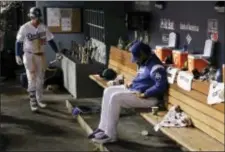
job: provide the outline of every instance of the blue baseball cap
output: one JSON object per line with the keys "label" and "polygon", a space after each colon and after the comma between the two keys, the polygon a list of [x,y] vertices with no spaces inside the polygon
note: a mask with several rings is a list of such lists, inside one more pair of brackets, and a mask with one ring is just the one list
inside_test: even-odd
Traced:
{"label": "blue baseball cap", "polygon": [[149,54],[150,56],[151,52],[151,47],[149,45],[142,43],[144,42],[137,41],[135,42],[134,42],[132,46],[131,46],[129,50],[132,54],[132,62],[138,62],[136,61],[140,58],[141,54],[141,51],[147,54],[147,55]]}

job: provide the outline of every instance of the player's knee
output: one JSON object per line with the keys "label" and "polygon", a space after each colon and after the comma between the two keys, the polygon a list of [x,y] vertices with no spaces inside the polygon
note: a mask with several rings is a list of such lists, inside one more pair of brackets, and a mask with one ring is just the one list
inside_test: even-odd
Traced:
{"label": "player's knee", "polygon": [[31,79],[29,80],[28,81],[28,85],[30,85],[34,86],[36,83],[35,79]]}
{"label": "player's knee", "polygon": [[122,92],[115,92],[117,93],[113,93],[111,98],[111,102],[115,103],[119,103],[123,101],[125,98],[125,94]]}
{"label": "player's knee", "polygon": [[36,75],[35,71],[30,71],[28,77],[29,80],[31,81],[35,81],[36,77]]}
{"label": "player's knee", "polygon": [[44,80],[40,78],[37,78],[36,81],[37,85],[41,86],[42,85],[44,84]]}
{"label": "player's knee", "polygon": [[113,86],[111,86],[104,89],[103,95],[110,94],[112,92],[113,88]]}
{"label": "player's knee", "polygon": [[34,80],[28,80],[28,87],[31,88],[36,88],[36,81]]}
{"label": "player's knee", "polygon": [[104,95],[108,92],[108,88],[105,88],[103,92],[103,96]]}

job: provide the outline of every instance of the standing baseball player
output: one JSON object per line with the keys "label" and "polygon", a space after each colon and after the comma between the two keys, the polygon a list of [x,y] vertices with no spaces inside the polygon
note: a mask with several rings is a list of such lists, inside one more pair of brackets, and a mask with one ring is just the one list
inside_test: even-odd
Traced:
{"label": "standing baseball player", "polygon": [[126,108],[149,108],[158,104],[160,104],[160,100],[157,100],[162,97],[168,88],[167,75],[166,71],[159,59],[151,52],[151,48],[147,45],[141,42],[136,42],[131,46],[130,50],[132,54],[133,58],[133,62],[135,62],[139,65],[139,69],[137,75],[132,82],[132,83],[124,85],[116,86],[112,86],[105,89],[103,94],[102,107],[100,121],[98,128],[91,134],[89,136],[94,142],[101,143],[113,142],[116,141],[116,131],[121,107]]}
{"label": "standing baseball player", "polygon": [[20,28],[17,34],[16,41],[15,51],[16,59],[17,64],[20,65],[24,64],[28,81],[28,87],[27,91],[29,92],[30,102],[30,107],[33,112],[37,111],[38,110],[38,106],[42,108],[46,108],[46,104],[42,102],[43,89],[44,79],[44,75],[46,68],[46,62],[44,49],[44,45],[48,42],[53,50],[56,52],[56,58],[60,59],[60,54],[58,53],[58,49],[53,39],[54,37],[53,35],[44,24],[41,23],[41,19],[42,15],[40,9],[36,7],[32,7],[28,15],[29,16],[31,20],[20,27]]}

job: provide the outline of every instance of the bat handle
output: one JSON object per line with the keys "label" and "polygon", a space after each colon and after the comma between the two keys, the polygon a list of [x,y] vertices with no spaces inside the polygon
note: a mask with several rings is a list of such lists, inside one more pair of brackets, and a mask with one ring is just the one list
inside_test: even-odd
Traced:
{"label": "bat handle", "polygon": [[56,60],[54,60],[49,63],[52,64],[58,61]]}

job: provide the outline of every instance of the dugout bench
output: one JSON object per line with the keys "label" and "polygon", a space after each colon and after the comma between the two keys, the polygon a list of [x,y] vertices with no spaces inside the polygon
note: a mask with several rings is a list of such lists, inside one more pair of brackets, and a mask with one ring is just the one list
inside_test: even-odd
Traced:
{"label": "dugout bench", "polygon": [[[192,90],[189,92],[182,89],[178,87],[176,83],[170,85],[167,97],[166,105],[167,109],[174,105],[179,105],[184,112],[192,118],[193,127],[185,128],[160,128],[161,131],[179,144],[191,151],[224,151],[224,127],[225,129],[224,120],[224,103],[219,104],[211,106],[207,104],[207,97],[209,88],[209,84],[206,82],[202,82],[194,80],[192,83]],[[108,68],[112,68],[119,74],[123,74],[125,78],[125,82],[131,81],[136,74],[137,68],[136,64],[131,63],[131,54],[127,51],[118,49],[117,47],[111,46],[110,51],[109,63]],[[145,120],[154,125],[158,123],[163,117],[166,113],[166,111],[159,111],[157,116],[145,111],[146,112],[140,112],[140,114]],[[104,88],[108,87],[107,86],[107,82],[98,75],[89,75],[89,78],[96,82],[99,85]]]}

